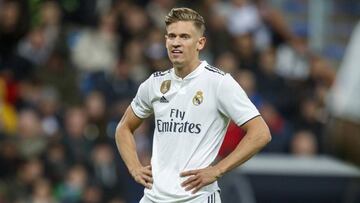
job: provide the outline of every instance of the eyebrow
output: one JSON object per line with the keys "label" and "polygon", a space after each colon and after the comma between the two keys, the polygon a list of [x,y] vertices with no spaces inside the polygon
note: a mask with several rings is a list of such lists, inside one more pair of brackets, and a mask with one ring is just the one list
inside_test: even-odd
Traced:
{"label": "eyebrow", "polygon": [[166,35],[170,35],[181,36],[191,36],[191,34],[187,33],[181,33],[177,34],[172,32],[171,33],[167,33]]}

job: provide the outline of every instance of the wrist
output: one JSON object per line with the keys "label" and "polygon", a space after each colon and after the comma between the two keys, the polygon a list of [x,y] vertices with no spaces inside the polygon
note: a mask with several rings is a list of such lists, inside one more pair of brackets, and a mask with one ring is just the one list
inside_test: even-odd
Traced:
{"label": "wrist", "polygon": [[216,165],[212,167],[215,169],[216,173],[216,179],[218,179],[223,176],[223,175],[225,172],[222,168]]}
{"label": "wrist", "polygon": [[128,168],[129,173],[133,176],[133,174],[137,169],[142,167],[141,164],[139,164],[129,167]]}

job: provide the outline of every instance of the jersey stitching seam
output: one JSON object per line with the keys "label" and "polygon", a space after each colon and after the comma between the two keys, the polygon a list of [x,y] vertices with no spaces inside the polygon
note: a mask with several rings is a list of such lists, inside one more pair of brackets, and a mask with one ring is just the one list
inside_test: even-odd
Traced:
{"label": "jersey stitching seam", "polygon": [[147,95],[149,103],[149,104],[151,108],[152,113],[154,113],[154,111],[152,101],[150,97],[150,87],[154,86],[153,85],[154,79],[154,77],[152,77],[153,79],[148,82],[151,82],[153,84],[148,85],[147,91],[148,91]]}
{"label": "jersey stitching seam", "polygon": [[222,80],[220,81],[218,87],[217,85],[216,96],[216,105],[218,110],[222,113],[223,113],[220,109],[219,102],[220,101],[218,101],[220,97],[219,97],[218,93],[219,93],[220,86],[222,85],[224,80],[226,76],[226,73],[223,78],[222,76]]}

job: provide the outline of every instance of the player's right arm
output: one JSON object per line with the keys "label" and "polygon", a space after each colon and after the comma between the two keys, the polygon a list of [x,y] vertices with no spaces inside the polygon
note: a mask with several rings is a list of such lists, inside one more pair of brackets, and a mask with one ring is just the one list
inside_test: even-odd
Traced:
{"label": "player's right arm", "polygon": [[151,189],[152,183],[153,182],[152,178],[151,167],[150,165],[146,166],[142,166],[137,155],[136,146],[134,138],[134,131],[139,127],[143,120],[136,116],[131,107],[129,106],[126,111],[118,125],[116,131],[115,137],[118,150],[128,169],[134,180],[149,189]]}

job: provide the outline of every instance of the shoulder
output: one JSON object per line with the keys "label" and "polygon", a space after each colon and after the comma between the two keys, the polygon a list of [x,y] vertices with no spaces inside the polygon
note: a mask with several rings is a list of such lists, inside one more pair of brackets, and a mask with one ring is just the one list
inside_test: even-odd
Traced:
{"label": "shoulder", "polygon": [[205,71],[209,73],[210,75],[214,75],[221,78],[222,77],[226,75],[226,73],[218,68],[208,64],[207,63],[204,67]]}
{"label": "shoulder", "polygon": [[226,73],[220,69],[211,65],[207,64],[204,67],[204,80],[208,81],[208,83],[219,85],[226,77],[227,73]]}
{"label": "shoulder", "polygon": [[157,78],[165,76],[170,74],[171,69],[164,71],[158,71],[153,73],[152,76],[153,78]]}
{"label": "shoulder", "polygon": [[218,90],[223,82],[227,77],[228,74],[218,68],[208,64],[207,63],[204,67],[202,79],[201,79],[203,84],[210,87],[212,89],[218,91]]}
{"label": "shoulder", "polygon": [[208,64],[207,63],[205,67],[204,65],[204,71],[206,74],[205,78],[211,83],[209,84],[214,84],[219,88],[237,88],[239,85],[229,72],[227,73],[216,67]]}
{"label": "shoulder", "polygon": [[149,85],[149,84],[153,84],[153,82],[160,81],[164,80],[165,79],[170,77],[170,73],[171,69],[164,71],[157,71],[153,73],[143,82],[141,83],[143,84],[145,83]]}
{"label": "shoulder", "polygon": [[171,76],[170,73],[171,69],[170,70],[162,71],[158,71],[151,74],[146,80],[142,82],[140,86],[143,87],[147,87],[151,88],[159,86],[163,81],[168,80],[172,77]]}

